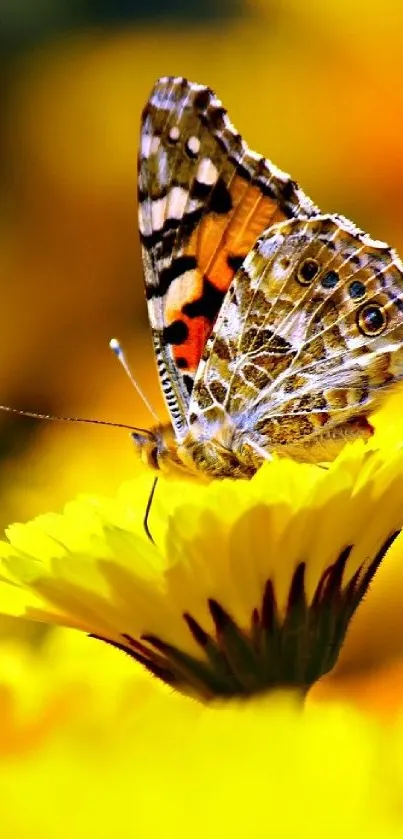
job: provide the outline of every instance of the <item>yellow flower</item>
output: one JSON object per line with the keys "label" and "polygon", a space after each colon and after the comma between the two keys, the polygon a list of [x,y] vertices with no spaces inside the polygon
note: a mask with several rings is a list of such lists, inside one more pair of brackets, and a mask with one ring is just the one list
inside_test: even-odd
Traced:
{"label": "yellow flower", "polygon": [[87,738],[94,734],[99,739],[103,728],[123,721],[127,709],[138,711],[147,700],[159,690],[167,689],[153,678],[140,665],[134,666],[129,658],[119,656],[110,648],[73,630],[55,629],[35,649],[29,641],[17,638],[0,642],[0,763],[10,756],[25,755],[39,750],[73,727],[80,729]]}
{"label": "yellow flower", "polygon": [[173,691],[111,648],[72,630],[56,629],[36,651],[22,641],[0,644],[0,800],[2,833],[5,837],[53,839],[131,839],[136,836],[152,839],[183,839],[187,836],[243,839],[256,834],[284,839],[297,835],[331,839],[364,837],[390,839],[403,835],[401,792],[403,780],[403,717],[384,727],[342,704],[321,706],[309,699],[303,716],[293,696],[283,693],[212,702],[207,707]]}
{"label": "yellow flower", "polygon": [[[207,487],[183,481],[160,481],[149,520],[154,543],[144,533],[143,517],[151,480],[148,474],[124,486],[115,500],[83,497],[67,505],[62,515],[46,514],[25,525],[13,525],[8,532],[9,543],[0,543],[4,580],[10,581],[15,611],[15,591],[27,590],[26,616],[71,625],[123,649],[161,679],[180,690],[206,698],[251,694],[281,685],[305,690],[336,664],[349,622],[379,565],[403,524],[403,451],[373,452],[360,442],[346,447],[329,469],[277,459],[263,467],[251,481],[217,481]],[[1,609],[8,612],[7,598],[2,596]]]}
{"label": "yellow flower", "polygon": [[297,835],[329,839],[365,835],[366,839],[392,839],[403,834],[401,791],[403,779],[403,717],[385,727],[341,704],[321,706],[309,699],[303,716],[293,696],[283,693],[209,703],[208,707],[170,690],[124,656],[76,631],[57,629],[36,652],[20,641],[0,645],[0,799],[2,834],[6,837],[53,839],[131,839],[135,836],[159,839],[184,839],[189,836],[219,838],[230,836],[239,839],[255,835],[285,839]]}
{"label": "yellow flower", "polygon": [[288,839],[295,836],[331,839],[365,837],[369,839],[396,839],[402,835],[403,726],[401,721],[384,728],[343,706],[321,707],[309,704],[304,715],[299,714],[290,696],[278,695],[240,702],[233,700],[206,708],[184,696],[156,689],[141,706],[117,720],[105,713],[101,721],[94,700],[95,726],[82,726],[82,720],[70,719],[62,730],[34,749],[7,760],[0,758],[0,797],[2,832],[5,837],[57,839],[131,839],[136,836],[152,839],[221,838],[246,839],[255,835]]}

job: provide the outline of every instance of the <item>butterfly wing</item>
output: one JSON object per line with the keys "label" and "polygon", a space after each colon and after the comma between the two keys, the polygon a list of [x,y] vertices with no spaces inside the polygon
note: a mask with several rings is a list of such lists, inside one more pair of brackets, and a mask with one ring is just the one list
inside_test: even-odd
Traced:
{"label": "butterfly wing", "polygon": [[262,156],[250,151],[231,123],[221,103],[209,89],[180,78],[165,77],[159,80],[152,91],[142,117],[139,159],[139,221],[148,308],[161,383],[176,433],[180,437],[186,429],[189,401],[195,374],[207,340],[235,272],[261,232],[275,223],[287,218],[313,216],[318,210],[293,180]]}
{"label": "butterfly wing", "polygon": [[294,220],[276,225],[259,238],[232,283],[205,351],[196,379],[190,406],[190,426],[197,422],[206,435],[221,413],[260,448],[266,450],[290,448],[298,441],[309,442],[372,412],[386,389],[403,376],[403,265],[393,250],[383,243],[374,241],[347,220],[336,216],[319,216],[310,220]]}

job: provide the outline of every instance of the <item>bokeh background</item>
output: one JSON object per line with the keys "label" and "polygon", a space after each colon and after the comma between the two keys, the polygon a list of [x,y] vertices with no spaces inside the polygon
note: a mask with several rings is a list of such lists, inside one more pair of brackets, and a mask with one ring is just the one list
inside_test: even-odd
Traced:
{"label": "bokeh background", "polygon": [[[136,161],[140,112],[155,79],[164,74],[181,74],[214,87],[248,142],[294,176],[323,210],[344,213],[377,238],[385,239],[403,252],[403,150],[403,67],[401,59],[402,10],[400,0],[339,0],[331,4],[316,0],[161,0],[2,0],[0,7],[1,76],[0,119],[0,403],[20,408],[145,425],[152,421],[108,347],[108,339],[116,334],[125,346],[134,374],[163,415],[149,336],[143,293],[136,217]],[[76,493],[87,491],[112,493],[121,481],[133,475],[137,466],[127,433],[118,429],[39,422],[0,413],[0,526],[58,507]],[[397,692],[402,698],[403,572],[397,559],[380,573],[352,629],[340,669],[339,683],[353,685],[363,671],[379,666],[387,671],[385,701]]]}

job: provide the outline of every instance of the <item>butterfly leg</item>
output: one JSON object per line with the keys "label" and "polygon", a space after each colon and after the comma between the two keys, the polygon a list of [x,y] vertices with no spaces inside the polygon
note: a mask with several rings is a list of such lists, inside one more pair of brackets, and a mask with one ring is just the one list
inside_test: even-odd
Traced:
{"label": "butterfly leg", "polygon": [[345,443],[358,437],[367,440],[373,435],[374,429],[365,416],[359,416],[345,422],[337,426],[329,432],[329,437],[334,440],[342,439]]}
{"label": "butterfly leg", "polygon": [[301,462],[308,462],[322,465],[333,461],[346,443],[358,439],[368,440],[374,433],[373,427],[365,417],[356,417],[338,425],[326,432],[316,435],[309,440],[299,440],[282,447],[275,447],[276,452]]}
{"label": "butterfly leg", "polygon": [[366,441],[374,434],[374,429],[365,416],[360,416],[351,419],[334,427],[326,433],[315,438],[312,443],[307,445],[312,459],[321,461],[332,460],[336,457],[345,444],[357,439],[362,439]]}

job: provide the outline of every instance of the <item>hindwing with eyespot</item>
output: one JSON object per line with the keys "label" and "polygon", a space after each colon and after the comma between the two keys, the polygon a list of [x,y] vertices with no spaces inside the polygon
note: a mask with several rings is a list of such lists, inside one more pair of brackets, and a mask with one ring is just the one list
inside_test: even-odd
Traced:
{"label": "hindwing with eyespot", "polygon": [[403,376],[403,266],[395,252],[383,243],[375,241],[341,217],[324,215],[308,220],[292,220],[277,225],[264,233],[258,240],[235,277],[208,342],[197,374],[190,405],[192,423],[205,423],[221,409],[237,427],[257,432],[257,445],[267,450],[285,447],[297,440],[321,434],[358,416],[366,416],[375,409],[382,394]]}

